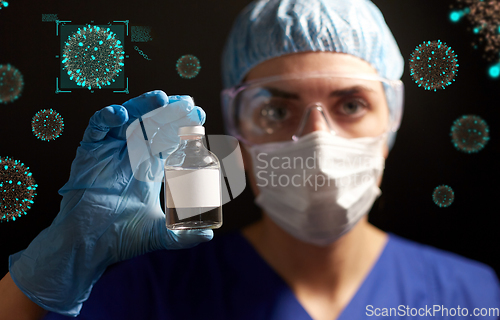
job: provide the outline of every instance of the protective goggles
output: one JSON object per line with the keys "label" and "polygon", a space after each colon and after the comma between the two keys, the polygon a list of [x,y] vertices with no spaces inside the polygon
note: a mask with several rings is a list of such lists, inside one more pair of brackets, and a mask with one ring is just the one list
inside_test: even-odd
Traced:
{"label": "protective goggles", "polygon": [[397,132],[403,114],[404,86],[400,80],[388,80],[372,74],[332,73],[308,73],[277,76],[250,81],[222,91],[223,114],[227,131],[247,145],[294,140],[314,129],[312,125],[317,126],[319,120],[324,128],[333,134],[346,138],[374,137],[387,132]]}

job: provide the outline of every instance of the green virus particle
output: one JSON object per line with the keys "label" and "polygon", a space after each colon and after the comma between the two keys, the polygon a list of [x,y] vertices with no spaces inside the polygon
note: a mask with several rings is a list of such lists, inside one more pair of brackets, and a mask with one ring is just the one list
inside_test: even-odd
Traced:
{"label": "green virus particle", "polygon": [[463,115],[454,121],[453,125],[452,125],[450,134],[452,143],[456,149],[465,153],[476,153],[483,149],[489,140],[489,128],[487,124],[483,119],[476,115]]}
{"label": "green virus particle", "polygon": [[460,21],[468,12],[467,12],[468,7],[467,9],[461,10],[454,10],[450,13],[449,17],[451,22],[455,23]]}
{"label": "green virus particle", "polygon": [[112,32],[109,28],[105,29],[98,26],[87,25],[68,37],[64,47],[61,61],[70,79],[74,81],[81,87],[86,87],[90,90],[94,88],[100,88],[110,85],[121,71],[124,64],[124,50],[121,41],[116,38],[116,34]]}
{"label": "green virus particle", "polygon": [[426,41],[418,46],[416,48],[411,55],[409,62],[410,62],[410,74],[419,87],[422,87],[426,90],[431,90],[444,89],[453,82],[458,70],[458,60],[453,50],[444,43],[439,40],[435,41]]}
{"label": "green virus particle", "polygon": [[59,137],[62,133],[64,128],[64,124],[63,119],[60,114],[55,111],[51,109],[45,109],[37,112],[32,119],[32,131],[35,136],[39,139],[43,141],[50,141],[54,140]]}
{"label": "green virus particle", "polygon": [[38,186],[33,178],[29,168],[19,161],[6,157],[0,157],[0,222],[14,221],[27,213],[33,204],[33,201],[36,195],[36,190]]}
{"label": "green virus particle", "polygon": [[199,59],[195,56],[191,55],[184,55],[177,60],[176,67],[179,76],[185,79],[189,79],[193,78],[197,76],[201,68]]}
{"label": "green virus particle", "polygon": [[8,2],[4,0],[0,0],[0,9],[7,7],[8,7],[9,3]]}
{"label": "green virus particle", "polygon": [[19,70],[10,64],[0,65],[0,103],[6,104],[14,101],[18,99],[21,95],[24,85],[23,77]]}
{"label": "green virus particle", "polygon": [[434,189],[433,195],[432,195],[434,203],[441,208],[450,206],[453,203],[454,199],[454,192],[451,187],[450,187],[446,185],[440,185]]}
{"label": "green virus particle", "polygon": [[498,78],[500,75],[500,63],[497,63],[497,64],[490,66],[488,73],[491,78]]}

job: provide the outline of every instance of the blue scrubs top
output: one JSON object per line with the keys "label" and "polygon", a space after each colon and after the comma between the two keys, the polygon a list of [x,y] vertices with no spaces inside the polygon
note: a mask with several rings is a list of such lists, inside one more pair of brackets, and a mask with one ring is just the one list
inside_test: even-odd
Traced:
{"label": "blue scrubs top", "polygon": [[[239,320],[312,320],[283,279],[265,262],[239,231],[224,235],[190,249],[156,251],[110,266],[95,285],[89,298],[84,304],[78,319],[99,320],[144,320],[148,319]],[[483,264],[390,234],[386,245],[378,260],[353,298],[340,315],[338,320],[366,319],[382,318],[387,319],[456,319],[467,310],[469,317],[475,312],[493,312],[488,308],[500,308],[500,288],[498,280],[492,269]],[[43,319],[48,320],[72,318],[50,313]],[[498,316],[485,316],[480,319],[500,319]]]}

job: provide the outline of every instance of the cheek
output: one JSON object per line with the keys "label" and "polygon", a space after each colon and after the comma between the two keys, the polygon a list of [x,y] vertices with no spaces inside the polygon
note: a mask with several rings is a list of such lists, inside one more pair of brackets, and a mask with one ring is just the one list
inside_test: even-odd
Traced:
{"label": "cheek", "polygon": [[380,112],[379,111],[375,112],[370,110],[365,114],[361,120],[355,122],[343,123],[339,123],[338,125],[340,129],[346,131],[346,136],[350,138],[371,137],[379,136],[380,134],[384,133],[387,127],[388,121],[388,115]]}
{"label": "cheek", "polygon": [[365,131],[365,136],[377,136],[384,133],[387,129],[389,124],[389,112],[387,107],[379,109],[370,111],[367,116],[368,118],[363,128],[366,132]]}
{"label": "cheek", "polygon": [[[387,143],[387,138],[386,140],[383,149],[383,155],[386,160],[387,158],[389,153],[389,149]],[[377,186],[380,187],[382,182],[383,174],[378,178],[377,182]]]}

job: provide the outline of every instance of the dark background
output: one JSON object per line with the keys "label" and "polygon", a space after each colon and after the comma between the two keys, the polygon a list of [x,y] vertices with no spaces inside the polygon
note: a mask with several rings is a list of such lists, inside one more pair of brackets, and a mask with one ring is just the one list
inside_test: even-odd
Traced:
{"label": "dark background", "polygon": [[[49,225],[59,210],[60,197],[56,191],[68,180],[70,166],[89,119],[94,112],[109,104],[118,104],[150,90],[163,89],[168,95],[189,94],[207,113],[206,134],[223,134],[219,94],[222,87],[220,72],[220,59],[224,41],[237,14],[249,1],[224,0],[142,1],[28,1],[10,0],[10,7],[0,10],[0,64],[11,63],[23,73],[25,85],[22,97],[13,103],[0,106],[0,155],[20,160],[29,166],[39,186],[34,206],[27,215],[14,221],[0,224],[0,274],[7,273],[9,255],[25,248],[40,231]],[[500,222],[498,204],[500,190],[499,149],[499,116],[500,80],[489,79],[487,72],[489,63],[482,59],[482,51],[473,49],[471,44],[476,38],[467,30],[468,24],[465,20],[457,24],[449,22],[449,7],[453,0],[376,0],[399,44],[406,62],[416,46],[424,41],[441,39],[456,51],[460,65],[456,81],[445,90],[430,92],[417,87],[410,77],[407,63],[403,78],[406,88],[405,112],[396,143],[388,158],[382,188],[383,194],[374,205],[369,219],[381,229],[486,263],[500,273]],[[71,93],[55,93],[55,79],[59,73],[59,40],[54,22],[42,22],[41,15],[51,13],[58,14],[59,19],[82,23],[106,24],[114,20],[130,20],[130,25],[151,26],[153,41],[145,43],[132,43],[129,35],[125,42],[126,59],[125,74],[129,79],[130,94],[116,93],[105,89],[92,93],[86,89],[75,90]],[[467,154],[456,151],[450,141],[449,132],[453,121],[463,114],[477,114],[490,126],[490,140],[485,149],[476,154]],[[248,186],[244,193],[224,207],[224,225],[215,235],[230,231],[257,219],[259,215]],[[31,131],[31,119],[38,110],[52,107],[64,117],[65,128],[61,137],[51,142],[38,141]],[[189,80],[180,78],[175,71],[176,59],[185,54],[195,54],[200,60],[202,68],[198,77]],[[447,184],[455,190],[455,201],[449,208],[440,208],[432,202],[432,189],[441,184]],[[145,60],[134,48],[138,46],[152,61]]]}

